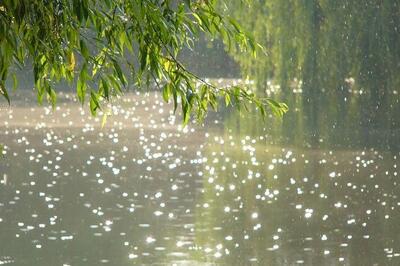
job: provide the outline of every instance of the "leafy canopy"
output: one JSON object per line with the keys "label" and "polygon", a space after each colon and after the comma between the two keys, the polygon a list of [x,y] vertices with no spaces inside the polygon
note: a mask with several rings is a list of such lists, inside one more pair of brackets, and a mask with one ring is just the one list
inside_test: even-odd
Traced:
{"label": "leafy canopy", "polygon": [[255,56],[258,46],[251,36],[245,33],[236,21],[229,17],[220,15],[215,8],[216,0],[188,0],[184,1],[158,0],[4,0],[0,2],[0,93],[10,102],[6,84],[7,79],[13,80],[16,87],[17,79],[13,69],[17,66],[21,67],[27,63],[32,64],[34,72],[34,85],[40,104],[46,98],[55,106],[57,97],[55,87],[58,82],[67,81],[75,86],[78,99],[83,104],[87,97],[93,116],[101,107],[103,102],[123,93],[131,81],[136,86],[159,86],[165,101],[173,100],[175,110],[181,104],[184,123],[188,122],[193,112],[199,120],[203,118],[210,107],[216,109],[220,98],[224,99],[226,105],[239,105],[248,102],[254,104],[264,116],[268,105],[276,115],[282,116],[287,110],[287,106],[268,98],[258,98],[248,89],[241,87],[218,87],[204,80],[186,69],[178,59],[180,50],[186,46],[191,47],[196,37],[203,32],[214,38],[222,38],[226,45],[239,52],[249,51]]}

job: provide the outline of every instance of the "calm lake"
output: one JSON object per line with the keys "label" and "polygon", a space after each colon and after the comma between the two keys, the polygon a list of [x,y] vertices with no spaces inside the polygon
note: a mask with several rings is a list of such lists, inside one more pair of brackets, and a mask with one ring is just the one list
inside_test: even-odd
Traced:
{"label": "calm lake", "polygon": [[2,107],[0,115],[0,141],[6,146],[0,164],[0,264],[25,265],[278,265],[400,265],[400,243],[399,130],[353,127],[359,122],[354,118],[341,127],[334,123],[335,119],[321,115],[319,126],[311,129],[301,107],[294,101],[289,104],[292,113],[282,121],[272,118],[262,119],[246,112],[240,117],[230,108],[209,116],[204,125],[191,124],[185,128],[180,125],[181,117],[172,115],[172,106],[164,103],[158,93],[129,94],[112,107],[105,127],[101,128],[101,117],[91,118],[87,108],[81,109],[72,94],[60,93],[58,108],[38,107],[33,94],[21,91],[14,98],[11,108]]}

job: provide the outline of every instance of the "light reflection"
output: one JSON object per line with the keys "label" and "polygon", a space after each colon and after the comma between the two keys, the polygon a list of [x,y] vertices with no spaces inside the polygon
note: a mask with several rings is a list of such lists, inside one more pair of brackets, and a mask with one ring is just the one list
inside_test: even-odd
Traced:
{"label": "light reflection", "polygon": [[[267,143],[270,138],[265,132],[258,137],[226,129],[193,127],[174,129],[180,118],[165,111],[161,114],[141,113],[146,105],[150,111],[156,104],[151,100],[137,101],[133,97],[128,99],[133,107],[124,103],[114,109],[111,125],[101,129],[87,113],[81,115],[68,105],[60,106],[59,113],[35,107],[31,113],[24,114],[14,108],[12,119],[0,114],[7,122],[6,130],[0,132],[2,139],[6,139],[5,159],[0,166],[6,173],[2,176],[0,206],[0,228],[5,240],[14,244],[3,248],[14,259],[25,259],[42,249],[41,259],[69,245],[78,247],[70,252],[76,257],[59,255],[71,265],[81,264],[84,258],[94,265],[101,263],[124,265],[126,259],[139,264],[149,264],[155,258],[166,263],[207,262],[231,265],[246,265],[252,262],[268,266],[283,259],[291,263],[309,264],[311,253],[329,261],[349,263],[365,246],[374,251],[385,247],[384,258],[376,259],[384,265],[387,259],[399,257],[398,243],[389,241],[397,227],[399,201],[397,197],[397,174],[398,156],[380,151],[337,150],[285,148]],[[75,129],[58,128],[61,121],[73,121]],[[99,246],[93,253],[82,255],[90,242]],[[380,235],[375,232],[376,228],[392,228]],[[23,127],[11,126],[16,121],[23,121]],[[18,161],[30,162],[22,168]],[[24,255],[21,249],[29,251]]]}

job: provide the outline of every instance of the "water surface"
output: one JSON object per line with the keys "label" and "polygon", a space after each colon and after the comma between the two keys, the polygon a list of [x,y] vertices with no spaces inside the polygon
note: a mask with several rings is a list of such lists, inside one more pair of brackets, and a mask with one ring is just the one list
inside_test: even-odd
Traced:
{"label": "water surface", "polygon": [[[33,96],[28,93],[16,97],[12,109],[2,108],[0,115],[0,139],[5,145],[5,156],[0,163],[0,263],[16,265],[296,265],[397,265],[400,261],[400,207],[398,177],[399,152],[394,149],[382,149],[380,145],[326,146],[322,135],[318,145],[312,145],[303,139],[297,142],[289,141],[287,135],[277,138],[279,130],[268,129],[274,124],[283,124],[271,118],[262,123],[252,115],[232,118],[231,110],[210,115],[204,126],[192,125],[183,129],[180,125],[180,118],[171,114],[171,106],[164,104],[157,93],[130,94],[115,105],[105,127],[101,128],[101,117],[94,118],[89,115],[87,108],[81,109],[70,94],[61,94],[59,107],[53,111],[47,107],[37,107]],[[305,133],[289,126],[286,130],[294,134]]]}

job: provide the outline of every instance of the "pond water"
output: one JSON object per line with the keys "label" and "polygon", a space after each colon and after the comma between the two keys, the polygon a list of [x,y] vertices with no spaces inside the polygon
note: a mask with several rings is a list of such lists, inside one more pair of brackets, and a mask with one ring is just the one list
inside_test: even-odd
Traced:
{"label": "pond water", "polygon": [[[313,131],[319,133],[316,144],[301,136],[310,134],[307,125],[290,119],[280,122],[268,117],[264,123],[252,115],[232,116],[230,109],[210,115],[204,126],[193,125],[182,129],[179,117],[171,114],[172,107],[164,103],[157,93],[130,94],[115,104],[104,128],[101,127],[101,117],[91,118],[87,108],[81,109],[72,95],[60,93],[57,110],[37,106],[33,95],[25,93],[14,96],[13,109],[2,108],[0,115],[0,141],[5,144],[0,169],[0,264],[23,265],[290,265],[400,265],[400,207],[399,170],[398,131],[390,131],[390,142],[383,141],[380,134],[368,135],[368,145],[357,141],[359,134],[350,140],[351,132],[334,130],[330,135],[314,126]],[[325,144],[332,134],[336,140],[345,139],[341,146]],[[292,102],[291,109],[296,110]]]}

